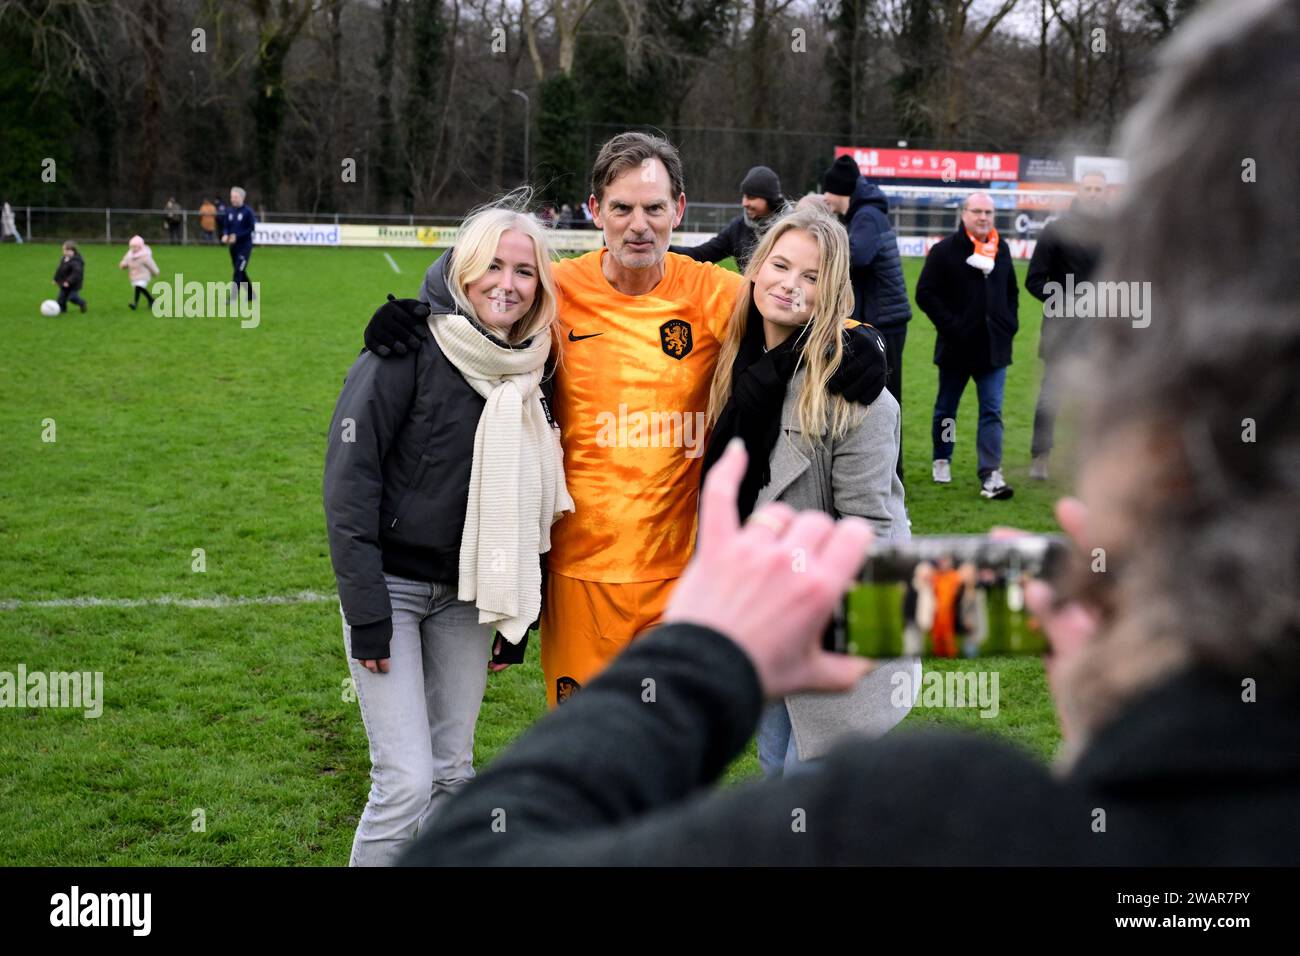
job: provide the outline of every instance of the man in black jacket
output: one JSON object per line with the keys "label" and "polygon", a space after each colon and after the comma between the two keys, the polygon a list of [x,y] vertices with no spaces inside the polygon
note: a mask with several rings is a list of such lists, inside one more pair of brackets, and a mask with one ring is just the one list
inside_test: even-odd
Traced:
{"label": "man in black jacket", "polygon": [[977,447],[980,494],[987,499],[1007,499],[1014,493],[1001,474],[1003,424],[1001,415],[1007,368],[1012,362],[1012,340],[1018,329],[1018,288],[1007,242],[999,237],[994,226],[995,208],[990,194],[979,192],[968,195],[962,205],[961,223],[955,233],[936,244],[928,253],[916,290],[917,303],[935,325],[938,334],[933,361],[939,368],[939,382],[932,422],[933,481],[950,483],[956,415],[967,381],[975,379],[979,404]]}
{"label": "man in black jacket", "polygon": [[[850,244],[850,277],[854,292],[854,319],[877,328],[885,343],[888,372],[886,387],[902,407],[902,363],[908,323],[912,313],[897,246],[896,234],[889,216],[888,199],[881,190],[862,175],[851,156],[845,155],[838,158],[824,176],[822,202],[839,217],[848,232]],[[901,439],[896,469],[901,481],[903,474]]]}
{"label": "man in black jacket", "polygon": [[692,247],[670,246],[669,251],[689,256],[697,261],[717,263],[729,257],[734,257],[740,272],[744,271],[763,233],[785,210],[788,204],[782,195],[780,182],[776,173],[768,167],[760,165],[750,169],[741,184],[743,214],[732,219],[722,231],[702,244]]}
{"label": "man in black jacket", "polygon": [[[1090,280],[1098,264],[1101,249],[1095,233],[1105,209],[1107,184],[1104,173],[1090,170],[1081,177],[1076,196],[1067,215],[1048,224],[1038,241],[1028,267],[1026,287],[1035,298],[1045,302],[1051,291],[1044,287],[1053,282],[1063,289],[1069,278],[1075,287]],[[1078,322],[1067,326],[1065,317],[1049,315],[1045,308],[1039,344],[1039,355],[1045,363],[1035,412],[1031,450],[1032,462],[1029,475],[1032,480],[1048,479],[1048,459],[1052,448],[1055,417],[1057,409],[1061,361],[1081,345]]]}
{"label": "man in black jacket", "polygon": [[[1300,449],[1293,356],[1300,352],[1300,327],[1293,319],[1300,274],[1285,267],[1300,241],[1291,201],[1300,189],[1300,125],[1275,122],[1288,109],[1294,61],[1300,56],[1300,16],[1288,0],[1240,0],[1211,6],[1179,29],[1123,142],[1143,204],[1122,212],[1107,255],[1150,282],[1168,320],[1138,330],[1118,322],[1096,327],[1096,354],[1076,381],[1093,384],[1082,406],[1086,453],[1080,501],[1061,501],[1057,513],[1086,556],[1104,547],[1110,572],[1079,571],[1068,596],[1034,581],[1026,596],[1053,642],[1045,664],[1068,747],[1057,773],[1007,746],[971,734],[903,734],[844,744],[808,773],[706,793],[752,734],[764,696],[851,685],[862,662],[821,653],[818,633],[868,545],[860,524],[768,506],[741,528],[733,507],[744,455],[731,450],[708,476],[697,557],[677,587],[663,628],[637,644],[570,704],[540,721],[460,795],[422,836],[408,862],[444,864],[962,864],[1293,865],[1300,857],[1300,614],[1300,566],[1291,559],[1300,547],[1300,472],[1293,466]],[[1215,192],[1252,201],[1224,202],[1218,227],[1240,243],[1183,243],[1204,212],[1186,198]],[[1222,171],[1238,167],[1242,142],[1271,177],[1236,185]],[[1268,441],[1242,442],[1240,416],[1249,408]],[[1193,153],[1167,147],[1182,134],[1203,145]],[[788,557],[797,543],[809,559],[795,572]]]}

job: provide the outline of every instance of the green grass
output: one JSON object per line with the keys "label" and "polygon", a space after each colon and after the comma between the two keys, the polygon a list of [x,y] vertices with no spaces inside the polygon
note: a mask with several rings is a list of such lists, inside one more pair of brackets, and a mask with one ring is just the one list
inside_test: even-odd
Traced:
{"label": "green grass", "polygon": [[[241,330],[238,319],[161,319],[126,309],[130,294],[117,247],[86,246],[88,314],[43,319],[36,304],[54,293],[55,245],[0,246],[0,325],[6,346],[1,366],[0,600],[33,601],[91,595],[103,598],[260,596],[333,591],[319,492],[325,432],[341,382],[360,345],[360,329],[386,292],[413,295],[431,255],[424,250],[390,250],[403,273],[395,276],[380,250],[257,249],[249,272],[263,284],[259,327]],[[336,605],[308,604],[198,609],[170,606],[0,609],[0,669],[103,671],[106,702],[98,720],[58,709],[0,709],[0,865],[343,864],[368,786],[368,754],[357,707],[342,692],[347,675]],[[1022,328],[1005,394],[1005,472],[1017,494],[1009,503],[980,500],[974,478],[975,395],[971,386],[959,414],[953,485],[930,484],[928,424],[935,386],[932,328],[919,312],[908,335],[905,375],[905,450],[913,533],[977,532],[997,522],[1048,530],[1058,486],[1025,482],[1037,374],[1037,303],[1022,295]],[[988,721],[969,711],[914,710],[899,732],[928,724],[967,725],[1001,734],[1046,758],[1060,741],[1039,661],[1000,659],[978,665],[1001,671],[1001,713]],[[476,737],[476,763],[482,767],[546,709],[535,640],[525,664],[491,677]],[[203,281],[229,279],[225,249],[154,247],[163,275]],[[758,774],[753,744],[726,774],[733,783]],[[46,419],[54,419],[57,441],[42,442]],[[191,570],[196,548],[204,549],[205,572]],[[911,289],[921,261],[904,262]],[[191,829],[198,808],[205,814],[205,832]]]}

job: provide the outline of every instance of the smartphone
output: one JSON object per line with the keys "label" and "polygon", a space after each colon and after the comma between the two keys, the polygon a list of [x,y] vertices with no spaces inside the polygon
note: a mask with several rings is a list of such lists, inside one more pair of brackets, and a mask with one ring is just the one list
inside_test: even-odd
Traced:
{"label": "smartphone", "polygon": [[1037,620],[1024,605],[1024,584],[1031,578],[1055,579],[1063,572],[1069,553],[1068,542],[1062,536],[1031,534],[1000,539],[982,535],[918,536],[906,542],[884,543],[874,548],[827,629],[823,645],[830,651],[874,658],[914,656],[941,658],[1042,655],[1049,647]]}

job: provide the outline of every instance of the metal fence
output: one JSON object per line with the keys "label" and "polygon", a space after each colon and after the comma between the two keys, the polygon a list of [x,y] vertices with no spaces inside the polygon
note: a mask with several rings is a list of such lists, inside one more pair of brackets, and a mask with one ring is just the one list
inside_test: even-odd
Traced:
{"label": "metal fence", "polygon": [[[80,242],[123,243],[136,233],[155,243],[192,244],[217,241],[218,236],[208,237],[201,228],[201,213],[195,209],[182,210],[180,226],[173,238],[166,226],[164,209],[19,206],[13,209],[16,225],[26,241],[60,242],[71,238]],[[963,198],[976,190],[971,187],[933,187],[880,185],[890,202],[890,217],[898,236],[942,235],[954,229],[958,220],[958,208]],[[1032,238],[1047,220],[1072,197],[1069,191],[983,190],[994,197],[997,229],[1003,234]],[[260,222],[434,226],[455,226],[461,217],[409,215],[268,211],[255,209]],[[680,232],[716,232],[742,210],[739,203],[689,202]],[[582,221],[558,224],[581,229]]]}

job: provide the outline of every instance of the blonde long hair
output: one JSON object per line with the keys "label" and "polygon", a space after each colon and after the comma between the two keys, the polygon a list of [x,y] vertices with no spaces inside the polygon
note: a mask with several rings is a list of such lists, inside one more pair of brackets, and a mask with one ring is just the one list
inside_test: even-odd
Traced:
{"label": "blonde long hair", "polygon": [[558,312],[558,294],[550,266],[555,257],[543,227],[525,211],[529,197],[528,190],[516,190],[496,202],[473,210],[463,223],[455,244],[454,253],[447,275],[449,290],[463,313],[481,322],[469,301],[467,288],[486,274],[491,264],[501,237],[507,230],[517,230],[532,239],[537,263],[538,287],[532,307],[508,330],[507,339],[511,345],[531,338],[542,331],[552,335]]}
{"label": "blonde long hair", "polygon": [[765,233],[749,263],[733,309],[727,334],[722,344],[710,393],[708,411],[710,424],[715,424],[732,391],[732,367],[744,336],[753,298],[754,280],[780,237],[791,230],[803,230],[816,240],[820,254],[814,311],[808,323],[795,333],[805,341],[796,368],[807,369],[796,402],[800,432],[819,445],[828,430],[833,439],[842,438],[853,424],[860,420],[864,409],[828,392],[827,384],[844,357],[842,332],[854,309],[854,296],[850,278],[849,238],[843,226],[830,215],[815,208],[802,208],[782,216]]}

